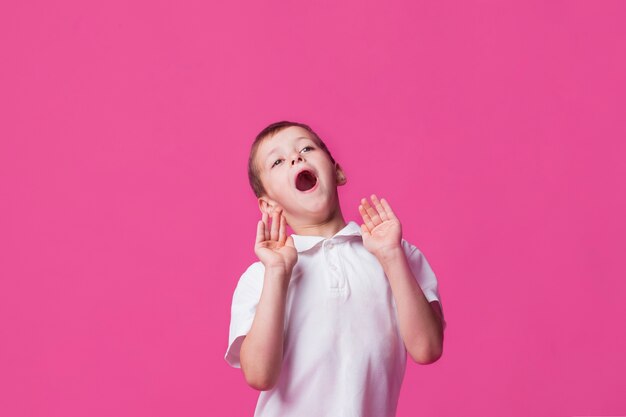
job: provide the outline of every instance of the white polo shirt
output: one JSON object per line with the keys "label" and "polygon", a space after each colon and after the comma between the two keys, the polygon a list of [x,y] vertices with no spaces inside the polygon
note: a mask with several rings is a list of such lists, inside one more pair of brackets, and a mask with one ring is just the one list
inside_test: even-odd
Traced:
{"label": "white polo shirt", "polygon": [[[363,245],[360,226],[351,220],[344,228],[328,239],[318,236],[304,236],[292,234],[298,254],[287,293],[285,316],[285,330],[282,368],[277,384],[270,390],[260,392],[254,417],[390,417],[395,416],[401,386],[405,372],[407,353],[399,331],[396,305],[389,283],[380,263]],[[243,338],[250,330],[263,287],[264,265],[259,261],[249,266],[240,278],[233,295],[228,347],[224,359],[233,367],[240,368],[240,349]],[[436,277],[425,257],[418,248],[402,239],[402,245],[413,273],[428,301],[440,300]]]}

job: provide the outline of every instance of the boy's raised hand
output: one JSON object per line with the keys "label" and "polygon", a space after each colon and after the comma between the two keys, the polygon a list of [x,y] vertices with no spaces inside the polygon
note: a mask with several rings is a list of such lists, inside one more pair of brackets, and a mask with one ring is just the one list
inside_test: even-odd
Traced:
{"label": "boy's raised hand", "polygon": [[364,198],[361,199],[361,204],[359,204],[359,210],[364,222],[361,226],[364,247],[378,258],[384,255],[387,251],[397,249],[401,247],[402,232],[400,222],[393,212],[387,201],[384,198],[379,201],[375,194],[371,194],[371,198],[373,206]]}
{"label": "boy's raised hand", "polygon": [[257,232],[255,244],[255,253],[266,269],[277,268],[282,268],[290,275],[293,268],[297,260],[297,252],[292,237],[286,235],[286,220],[282,213],[281,209],[273,211],[271,229],[269,225],[269,215],[263,211],[262,218],[257,224]]}

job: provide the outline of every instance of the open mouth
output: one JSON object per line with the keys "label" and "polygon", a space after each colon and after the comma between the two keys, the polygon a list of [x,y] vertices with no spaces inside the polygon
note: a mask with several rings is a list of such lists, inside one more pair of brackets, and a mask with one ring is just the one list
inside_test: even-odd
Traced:
{"label": "open mouth", "polygon": [[304,170],[298,174],[296,178],[295,184],[297,189],[304,192],[308,191],[314,188],[317,183],[317,178],[312,172],[307,170]]}

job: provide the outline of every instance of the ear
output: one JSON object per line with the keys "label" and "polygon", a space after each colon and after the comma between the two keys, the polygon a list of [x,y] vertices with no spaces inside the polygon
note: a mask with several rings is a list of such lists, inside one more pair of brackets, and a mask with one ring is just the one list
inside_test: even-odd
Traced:
{"label": "ear", "polygon": [[275,201],[272,200],[267,197],[263,196],[258,198],[258,202],[259,208],[261,213],[266,213],[271,216],[273,212],[274,209],[278,206]]}
{"label": "ear", "polygon": [[346,184],[347,180],[346,176],[343,170],[339,164],[340,163],[335,163],[336,171],[336,175],[337,185],[342,185]]}

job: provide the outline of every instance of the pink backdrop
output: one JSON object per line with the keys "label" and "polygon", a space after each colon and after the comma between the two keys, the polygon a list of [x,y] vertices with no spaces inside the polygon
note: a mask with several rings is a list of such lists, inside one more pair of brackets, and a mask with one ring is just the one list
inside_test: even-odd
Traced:
{"label": "pink backdrop", "polygon": [[403,223],[404,237],[422,249],[438,276],[447,325],[443,358],[431,366],[408,364],[397,416],[557,416],[626,414],[625,256],[626,156],[626,5],[623,1],[423,2],[238,2],[110,1],[13,2],[0,5],[0,213],[0,416],[44,416],[251,416],[258,395],[223,358],[227,344],[231,296],[240,274],[254,260],[253,243],[258,210],[246,176],[247,153],[254,135],[268,123],[285,119],[308,123],[323,137],[348,174],[348,184],[340,190],[345,219],[358,221],[358,198],[374,193],[387,198]]}

